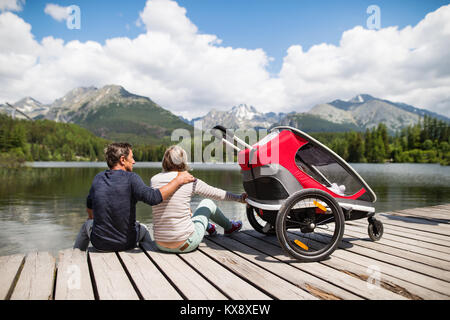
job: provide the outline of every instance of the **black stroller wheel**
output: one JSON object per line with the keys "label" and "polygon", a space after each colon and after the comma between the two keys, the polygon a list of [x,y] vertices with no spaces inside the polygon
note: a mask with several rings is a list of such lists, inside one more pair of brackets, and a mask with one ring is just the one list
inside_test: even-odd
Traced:
{"label": "black stroller wheel", "polygon": [[369,220],[368,230],[368,234],[371,240],[376,241],[380,240],[381,239],[384,232],[384,228],[382,222],[376,219],[373,219],[373,218]]}
{"label": "black stroller wheel", "polygon": [[248,204],[246,211],[248,220],[251,226],[258,232],[267,235],[274,235],[275,233],[275,228],[261,218],[259,216],[257,212],[255,211],[259,209],[257,209],[249,205]]}
{"label": "black stroller wheel", "polygon": [[323,191],[316,189],[305,189],[292,194],[283,204],[278,213],[276,221],[276,233],[281,246],[286,253],[299,260],[307,262],[319,261],[328,257],[338,246],[343,236],[345,224],[345,220],[343,212],[336,200],[330,195]]}

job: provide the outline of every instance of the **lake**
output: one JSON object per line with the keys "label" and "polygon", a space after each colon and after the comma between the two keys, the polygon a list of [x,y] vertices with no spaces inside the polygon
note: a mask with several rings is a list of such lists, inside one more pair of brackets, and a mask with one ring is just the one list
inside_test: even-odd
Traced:
{"label": "lake", "polygon": [[[0,169],[0,256],[18,253],[26,253],[34,250],[49,251],[56,255],[58,250],[72,247],[76,236],[87,215],[86,210],[86,199],[92,180],[97,173],[106,169],[105,163],[85,163],[81,162],[69,163],[36,162],[30,167],[18,169]],[[375,205],[377,212],[383,212],[409,208],[437,205],[450,202],[450,168],[434,164],[350,164],[354,169],[364,178],[377,195],[378,199]],[[244,192],[238,165],[232,164],[193,164],[192,174],[211,185],[239,194]],[[220,201],[219,206],[232,219],[241,219],[246,227],[250,228],[245,215],[245,206],[238,203]],[[137,163],[134,170],[148,184],[152,176],[161,171],[159,163]],[[152,219],[151,207],[138,202],[136,219],[145,224],[151,224]],[[193,210],[202,198],[194,197],[192,205]]]}

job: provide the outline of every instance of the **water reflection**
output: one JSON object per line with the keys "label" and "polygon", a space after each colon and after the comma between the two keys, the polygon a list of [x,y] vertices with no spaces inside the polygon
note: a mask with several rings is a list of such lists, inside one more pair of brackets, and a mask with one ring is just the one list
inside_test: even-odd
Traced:
{"label": "water reflection", "polygon": [[[46,250],[56,254],[58,250],[71,247],[80,227],[87,217],[85,200],[93,178],[98,172],[103,171],[105,167],[94,163],[94,167],[62,167],[58,168],[38,167],[32,168],[0,170],[0,255],[29,252],[35,250]],[[377,212],[391,211],[400,209],[434,205],[450,202],[450,168],[437,165],[407,164],[351,164],[354,168],[368,183],[378,196],[376,206]],[[194,166],[193,175],[212,185],[236,193],[243,193],[241,176],[237,166],[211,166],[202,169],[198,166]],[[232,202],[219,202],[218,204],[231,219],[242,219],[245,227],[251,228],[245,216],[245,205]],[[151,177],[160,171],[159,165],[146,166],[142,164],[134,169],[145,182],[149,183]],[[151,207],[142,203],[137,204],[137,219],[146,224],[151,224],[152,218]],[[202,198],[195,195],[192,204],[194,210]]]}

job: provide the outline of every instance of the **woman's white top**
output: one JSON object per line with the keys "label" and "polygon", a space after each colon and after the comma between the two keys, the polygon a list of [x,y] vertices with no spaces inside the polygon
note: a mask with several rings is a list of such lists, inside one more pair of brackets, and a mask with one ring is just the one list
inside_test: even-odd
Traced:
{"label": "woman's white top", "polygon": [[[194,226],[191,220],[191,215],[190,204],[192,196],[195,194],[215,200],[240,201],[241,196],[211,186],[197,178],[194,182],[188,183],[181,186],[172,196],[161,203],[152,207],[153,218],[154,240],[161,242],[173,242],[187,240],[194,230]],[[167,184],[177,176],[178,172],[173,171],[169,172],[164,172],[157,174],[151,178],[150,185],[153,188],[160,188]]]}

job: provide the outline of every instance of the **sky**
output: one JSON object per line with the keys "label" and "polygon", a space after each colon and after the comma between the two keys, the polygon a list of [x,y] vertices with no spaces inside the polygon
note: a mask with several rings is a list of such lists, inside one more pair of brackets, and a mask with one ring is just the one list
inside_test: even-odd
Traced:
{"label": "sky", "polygon": [[[117,84],[136,94],[147,96],[168,110],[188,118],[204,115],[211,109],[227,110],[240,103],[250,104],[262,112],[305,112],[316,104],[338,99],[349,99],[360,93],[409,104],[450,116],[450,1],[377,1],[223,0],[132,0],[128,1],[84,0],[53,1],[27,0],[0,0],[0,102],[14,102],[28,95],[44,103],[50,103],[75,87]],[[66,7],[76,5],[80,11],[80,19],[69,18]],[[378,20],[374,20],[374,11],[366,11],[370,5],[376,5],[379,10]],[[368,20],[379,23],[374,27]],[[79,28],[73,23],[79,21]]]}

